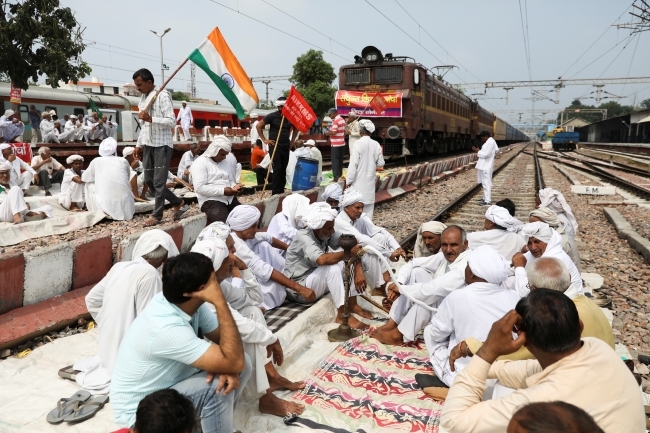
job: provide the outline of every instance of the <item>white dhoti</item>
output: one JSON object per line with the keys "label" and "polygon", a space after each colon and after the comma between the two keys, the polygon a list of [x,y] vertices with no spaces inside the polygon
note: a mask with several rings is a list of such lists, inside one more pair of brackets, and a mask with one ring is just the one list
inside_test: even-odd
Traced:
{"label": "white dhoti", "polygon": [[23,192],[19,186],[12,186],[9,190],[4,200],[0,205],[0,222],[8,222],[13,223],[15,214],[22,214],[27,212],[28,210],[27,206],[25,202]]}
{"label": "white dhoti", "polygon": [[66,129],[58,135],[58,138],[59,142],[64,142],[73,141],[75,136],[76,129]]}
{"label": "white dhoti", "polygon": [[89,182],[84,184],[84,195],[88,211],[102,211],[98,198],[95,192],[96,190],[94,182]]}
{"label": "white dhoti", "polygon": [[491,174],[483,170],[477,170],[477,182],[481,184],[483,189],[483,201],[490,203],[491,201],[491,197],[492,179]]}
{"label": "white dhoti", "polygon": [[[417,334],[430,322],[432,315],[431,311],[413,302],[403,295],[400,295],[391,307],[389,314],[390,318],[398,324],[398,328],[404,338],[404,342],[410,342],[414,341]],[[415,267],[412,270],[406,284],[428,283],[433,280],[433,275],[425,269],[421,267]]]}
{"label": "white dhoti", "polygon": [[56,129],[53,130],[45,134],[44,133],[42,138],[44,143],[50,143],[52,142],[59,143],[58,135],[59,135]]}
{"label": "white dhoti", "polygon": [[[343,279],[343,262],[338,264],[319,266],[306,278],[304,285],[315,292],[317,300],[329,291],[333,297],[334,304],[337,309],[344,304],[345,298],[345,291]],[[358,293],[351,291],[351,296],[355,296]]]}
{"label": "white dhoti", "polygon": [[[456,375],[459,370],[459,364],[464,360],[463,369],[466,364],[468,358],[459,358],[456,362],[456,371],[451,371],[449,363],[449,355],[450,351],[448,345],[448,340],[447,345],[439,344],[429,350],[430,360],[436,376],[448,386],[452,385]],[[427,331],[425,329],[425,336],[427,335]],[[431,347],[427,343],[427,348]]]}
{"label": "white dhoti", "polygon": [[12,172],[12,177],[11,182],[12,186],[15,185],[19,186],[22,190],[25,190],[29,188],[34,176],[33,174],[27,171],[25,171],[20,174],[17,179],[14,179],[13,175],[16,174]]}
{"label": "white dhoti", "polygon": [[82,208],[85,206],[84,184],[79,184],[75,182],[70,182],[69,187],[65,194],[62,193],[59,199],[59,203],[66,209],[69,210],[72,203],[76,203],[77,207]]}
{"label": "white dhoti", "polygon": [[[268,242],[262,241],[251,246],[251,250],[264,262],[270,265],[276,270],[281,273],[283,272],[285,264],[285,259]],[[284,286],[269,279],[268,281],[259,283],[264,297],[264,304],[267,309],[271,309],[281,305],[286,300],[286,292]]]}
{"label": "white dhoti", "polygon": [[[383,276],[384,272],[388,271],[388,267],[384,264],[383,260],[372,253],[367,253],[362,256],[361,261],[364,274],[366,281],[366,287],[371,290],[382,286],[385,282]],[[378,232],[371,238],[376,242],[386,249],[392,249],[388,238],[385,234]],[[354,283],[352,281],[352,287],[354,287]]]}
{"label": "white dhoti", "polygon": [[[268,376],[265,369],[265,365],[272,361],[272,358],[267,357],[266,345],[257,343],[253,343],[243,342],[244,350],[251,360],[252,364],[253,372],[246,386],[254,395],[264,394],[269,387]],[[240,314],[246,318],[266,327],[267,325],[260,307],[248,306],[239,310]]]}
{"label": "white dhoti", "polygon": [[183,132],[184,138],[187,141],[191,140],[190,127],[191,129],[191,122],[188,120],[182,120],[181,123],[181,128]]}

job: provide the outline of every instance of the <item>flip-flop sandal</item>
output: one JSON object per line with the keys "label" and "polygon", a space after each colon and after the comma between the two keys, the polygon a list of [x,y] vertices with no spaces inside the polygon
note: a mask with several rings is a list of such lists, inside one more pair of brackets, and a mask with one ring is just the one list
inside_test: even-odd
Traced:
{"label": "flip-flop sandal", "polygon": [[436,376],[432,375],[422,374],[419,373],[415,375],[415,379],[417,383],[422,389],[431,387],[442,388],[449,388],[445,383]]}
{"label": "flip-flop sandal", "polygon": [[82,390],[72,395],[70,398],[62,398],[57,403],[57,407],[51,410],[48,414],[46,418],[47,421],[52,424],[58,424],[64,421],[65,418],[73,413],[76,405],[80,402],[83,402],[89,399],[91,395],[88,391]]}
{"label": "flip-flop sandal", "polygon": [[79,371],[74,369],[72,365],[60,369],[57,374],[62,378],[74,381],[76,380],[76,376],[81,372]]}
{"label": "flip-flop sandal", "polygon": [[152,218],[150,218],[144,223],[144,227],[151,227],[162,224],[162,222],[163,221]]}
{"label": "flip-flop sandal", "polygon": [[185,205],[179,209],[174,215],[173,220],[176,221],[180,219],[184,213],[188,211],[189,209],[189,205]]}
{"label": "flip-flop sandal", "polygon": [[76,401],[73,413],[65,417],[64,421],[71,423],[78,423],[86,420],[92,417],[103,408],[105,404],[109,402],[109,395],[97,395],[86,401],[82,402]]}

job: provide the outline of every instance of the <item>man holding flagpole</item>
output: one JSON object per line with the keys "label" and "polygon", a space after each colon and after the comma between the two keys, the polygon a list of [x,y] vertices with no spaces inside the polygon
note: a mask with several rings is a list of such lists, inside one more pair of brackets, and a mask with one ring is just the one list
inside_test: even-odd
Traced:
{"label": "man holding flagpole", "polygon": [[[154,226],[160,224],[162,220],[165,200],[169,201],[172,205],[174,210],[174,220],[178,219],[189,208],[184,206],[184,201],[171,192],[166,186],[166,181],[173,152],[172,131],[175,121],[171,96],[168,92],[161,89],[155,90],[154,78],[150,70],[142,68],[133,74],[134,84],[142,96],[139,105],[140,111],[138,117],[143,123],[134,152],[134,157],[143,160],[144,180],[150,190],[155,193],[155,202],[153,211],[149,219],[145,222],[145,226]],[[151,98],[155,98],[152,103]]]}

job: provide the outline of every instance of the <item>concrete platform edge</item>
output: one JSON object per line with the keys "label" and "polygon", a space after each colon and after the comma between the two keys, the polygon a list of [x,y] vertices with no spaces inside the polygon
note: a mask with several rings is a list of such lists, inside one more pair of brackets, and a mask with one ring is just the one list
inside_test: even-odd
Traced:
{"label": "concrete platform edge", "polygon": [[603,210],[607,219],[614,225],[619,237],[628,241],[628,243],[635,251],[643,256],[646,262],[650,263],[650,241],[637,233],[626,219],[616,209],[605,207]]}

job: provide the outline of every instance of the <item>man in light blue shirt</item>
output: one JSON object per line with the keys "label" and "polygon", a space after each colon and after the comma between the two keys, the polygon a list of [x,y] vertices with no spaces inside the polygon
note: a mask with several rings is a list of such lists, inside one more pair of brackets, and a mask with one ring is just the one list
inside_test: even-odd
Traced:
{"label": "man in light blue shirt", "polygon": [[[131,427],[134,423],[138,403],[146,396],[161,389],[173,388],[192,400],[204,433],[232,433],[234,405],[251,374],[252,369],[250,359],[245,355],[241,338],[218,282],[229,274],[232,262],[226,250],[223,254],[221,267],[215,272],[212,261],[203,255],[195,253],[185,253],[166,261],[163,270],[163,292],[155,295],[132,324],[121,343],[113,373],[110,395],[116,422],[120,427]],[[216,308],[216,318],[205,303],[212,303]],[[211,379],[218,375],[218,381]],[[211,343],[200,337],[205,336]]]}

